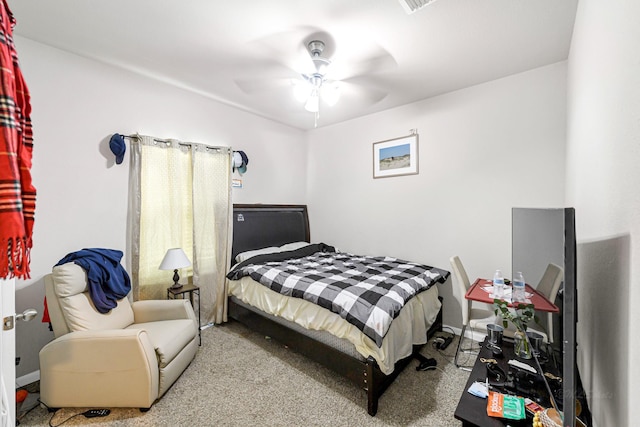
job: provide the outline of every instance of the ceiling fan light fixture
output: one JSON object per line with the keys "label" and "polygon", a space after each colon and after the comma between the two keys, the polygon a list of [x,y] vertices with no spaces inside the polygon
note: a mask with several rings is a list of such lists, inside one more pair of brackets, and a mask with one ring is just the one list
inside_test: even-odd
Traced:
{"label": "ceiling fan light fixture", "polygon": [[318,94],[315,90],[308,98],[307,100],[304,108],[308,111],[314,113],[318,113],[319,109],[319,96]]}
{"label": "ceiling fan light fixture", "polygon": [[309,74],[301,74],[302,79],[293,81],[293,85],[294,97],[300,102],[304,103],[305,110],[314,113],[316,127],[319,117],[319,106],[321,97],[325,104],[332,106],[338,102],[340,95],[340,87],[338,82],[326,80],[325,75],[331,63],[330,60],[321,56],[325,46],[324,42],[318,40],[314,40],[308,43],[307,47],[315,68],[315,71]]}

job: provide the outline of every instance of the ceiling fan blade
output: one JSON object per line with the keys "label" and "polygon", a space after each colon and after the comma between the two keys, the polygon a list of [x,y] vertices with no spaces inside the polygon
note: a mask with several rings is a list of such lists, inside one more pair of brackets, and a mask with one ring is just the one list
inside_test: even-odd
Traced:
{"label": "ceiling fan blade", "polygon": [[[320,99],[326,104],[339,99],[338,104],[344,101],[358,105],[370,105],[378,103],[388,95],[386,91],[379,89],[380,85],[376,85],[375,77],[384,71],[396,67],[397,63],[391,54],[371,40],[355,43],[336,43],[331,35],[312,27],[305,26],[262,37],[249,43],[254,53],[255,62],[247,68],[252,73],[246,76],[237,76],[234,81],[243,92],[250,95],[264,95],[270,91],[290,91],[301,102],[308,99],[312,91],[320,89]],[[313,47],[321,46],[320,59],[314,60],[309,51],[309,43],[313,41],[321,41]]]}
{"label": "ceiling fan blade", "polygon": [[312,35],[319,34],[319,29],[311,26],[300,26],[281,32],[267,35],[249,42],[247,46],[254,51],[255,57],[269,58],[278,62],[283,66],[300,74],[310,74],[314,71],[314,66],[307,48],[308,40]]}
{"label": "ceiling fan blade", "polygon": [[349,99],[357,99],[364,102],[368,105],[372,105],[377,103],[384,99],[388,94],[387,92],[378,88],[371,84],[364,84],[353,81],[355,79],[351,79],[339,82],[341,94],[339,97]]}
{"label": "ceiling fan blade", "polygon": [[369,75],[379,73],[393,69],[398,65],[393,56],[385,51],[368,58],[356,62],[352,61],[339,59],[334,60],[330,67],[329,71],[327,75],[340,80],[344,80],[362,75]]}

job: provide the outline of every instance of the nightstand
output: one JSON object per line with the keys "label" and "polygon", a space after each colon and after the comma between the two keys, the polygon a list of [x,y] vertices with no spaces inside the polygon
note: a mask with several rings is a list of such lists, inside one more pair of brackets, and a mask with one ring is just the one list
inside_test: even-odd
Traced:
{"label": "nightstand", "polygon": [[200,311],[200,287],[190,284],[186,284],[179,288],[175,289],[171,288],[172,287],[167,288],[167,299],[177,299],[179,298],[184,299],[188,293],[188,296],[191,304],[195,311],[194,300],[194,293],[197,297],[197,301],[198,323],[199,345],[201,345]]}

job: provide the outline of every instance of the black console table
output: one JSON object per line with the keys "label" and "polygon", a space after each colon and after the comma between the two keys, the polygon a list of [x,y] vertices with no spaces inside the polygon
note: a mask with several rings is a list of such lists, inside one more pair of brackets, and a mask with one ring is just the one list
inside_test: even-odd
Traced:
{"label": "black console table", "polygon": [[[482,346],[453,416],[462,422],[462,427],[500,427],[511,426],[515,427],[524,426],[531,426],[532,420],[532,416],[528,415],[526,419],[517,421],[490,417],[487,414],[487,399],[474,396],[467,391],[472,384],[476,381],[484,381],[487,376],[486,364],[479,359],[483,358],[487,359],[494,358],[491,352],[486,346],[486,340],[480,345]],[[512,341],[505,339],[502,344],[503,358],[496,358],[498,365],[505,373],[509,372],[509,368],[508,361],[515,358]],[[535,362],[528,360],[528,364],[534,366]],[[545,392],[542,388],[541,394]],[[544,388],[543,383],[540,387]]]}
{"label": "black console table", "polygon": [[[525,426],[530,427],[532,422],[532,414],[527,414],[526,420],[511,420],[489,417],[486,412],[487,400],[468,393],[469,387],[476,381],[484,381],[487,377],[487,371],[486,364],[481,361],[482,358],[487,359],[493,358],[491,351],[487,348],[485,339],[481,344],[481,349],[453,416],[462,422],[462,427],[516,427]],[[578,372],[577,379],[577,397],[581,407],[580,420],[576,419],[576,426],[592,426],[591,415]],[[509,372],[508,361],[514,358],[513,341],[505,338],[501,347],[503,352],[503,358],[496,358],[498,365],[505,373]],[[543,398],[542,407],[551,407],[546,388],[542,382],[539,386],[532,389],[534,393]],[[562,370],[554,362],[555,358],[551,357],[542,367],[546,373],[557,375]],[[526,361],[530,366],[535,366],[535,361]],[[526,393],[519,393],[517,393],[525,397],[532,397]]]}

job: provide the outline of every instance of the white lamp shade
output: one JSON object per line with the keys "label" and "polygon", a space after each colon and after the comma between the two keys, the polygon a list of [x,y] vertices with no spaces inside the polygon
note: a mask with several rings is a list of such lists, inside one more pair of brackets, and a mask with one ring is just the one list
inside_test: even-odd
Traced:
{"label": "white lamp shade", "polygon": [[168,250],[163,259],[159,267],[160,270],[173,270],[186,267],[190,267],[191,263],[184,252],[181,248],[173,248]]}
{"label": "white lamp shade", "polygon": [[313,91],[315,92],[309,97],[305,105],[305,109],[310,112],[317,113],[319,110],[319,98],[317,92]]}

